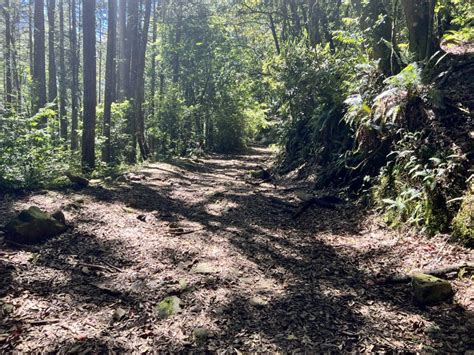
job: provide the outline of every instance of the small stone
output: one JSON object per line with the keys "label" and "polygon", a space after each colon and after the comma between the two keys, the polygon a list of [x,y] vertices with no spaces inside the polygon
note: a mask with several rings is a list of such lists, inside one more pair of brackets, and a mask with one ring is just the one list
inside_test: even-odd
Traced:
{"label": "small stone", "polygon": [[260,297],[254,297],[249,300],[250,305],[254,306],[255,307],[264,307],[268,305],[268,301],[267,301]]}
{"label": "small stone", "polygon": [[305,202],[312,200],[315,196],[306,192],[302,191],[299,191],[294,194],[302,201]]}
{"label": "small stone", "polygon": [[217,315],[219,315],[219,316],[224,314],[225,310],[223,307],[217,307],[214,309],[214,313]]}
{"label": "small stone", "polygon": [[198,327],[193,330],[193,338],[196,342],[201,343],[205,342],[209,337],[210,336],[209,332],[206,328],[202,327]]}
{"label": "small stone", "polygon": [[181,302],[181,299],[176,296],[169,296],[171,297],[167,297],[156,306],[155,306],[153,310],[154,312],[159,318],[164,319],[169,317],[178,313],[182,310],[180,306]]}
{"label": "small stone", "polygon": [[137,219],[142,222],[146,222],[147,220],[147,216],[143,214],[141,214],[137,216]]}
{"label": "small stone", "polygon": [[412,286],[414,298],[415,302],[421,305],[431,305],[440,303],[451,299],[454,294],[451,284],[447,281],[430,275],[424,274],[419,273],[412,276]]}
{"label": "small stone", "polygon": [[182,279],[180,279],[179,282],[179,286],[180,290],[184,292],[185,291],[187,291],[189,287],[188,288],[188,284],[186,280]]}
{"label": "small stone", "polygon": [[72,183],[78,187],[83,188],[87,187],[89,184],[89,180],[83,177],[76,175],[74,175],[68,172],[65,173],[65,174]]}
{"label": "small stone", "polygon": [[14,312],[15,308],[13,305],[6,303],[0,303],[0,316],[1,314],[3,318],[4,317],[8,316]]}
{"label": "small stone", "polygon": [[121,308],[119,308],[115,310],[112,316],[112,319],[117,322],[122,320],[127,314],[128,312],[125,310]]}
{"label": "small stone", "polygon": [[65,225],[66,223],[66,219],[64,213],[61,211],[59,210],[55,212],[52,215],[53,218]]}
{"label": "small stone", "polygon": [[194,267],[192,271],[195,273],[200,274],[214,274],[219,272],[214,266],[208,263],[199,263]]}

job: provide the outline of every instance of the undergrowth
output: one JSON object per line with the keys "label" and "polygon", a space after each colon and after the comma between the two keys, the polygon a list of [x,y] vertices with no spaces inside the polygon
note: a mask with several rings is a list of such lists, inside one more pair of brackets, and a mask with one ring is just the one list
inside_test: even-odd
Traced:
{"label": "undergrowth", "polygon": [[[467,144],[453,131],[451,123],[446,121],[446,116],[461,115],[457,120],[469,119],[448,107],[456,98],[449,97],[433,78],[447,74],[446,65],[440,64],[447,57],[438,55],[428,66],[410,62],[396,75],[386,78],[380,73],[375,62],[360,59],[362,55],[347,57],[345,52],[335,53],[300,50],[287,56],[281,72],[289,75],[278,77],[287,96],[280,104],[280,114],[287,117],[285,129],[282,133],[284,148],[281,163],[283,172],[294,169],[306,163],[306,170],[317,170],[319,178],[319,186],[348,186],[360,195],[370,195],[371,204],[383,213],[387,222],[392,227],[413,227],[429,235],[450,232],[467,243],[466,235],[472,234],[472,192],[468,193],[468,179],[471,173],[472,157],[466,149]],[[351,60],[357,56],[357,64]]]}

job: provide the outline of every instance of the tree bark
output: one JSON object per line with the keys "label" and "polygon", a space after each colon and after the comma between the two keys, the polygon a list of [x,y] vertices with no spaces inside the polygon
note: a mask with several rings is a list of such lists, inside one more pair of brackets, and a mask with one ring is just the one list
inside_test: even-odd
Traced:
{"label": "tree bark", "polygon": [[56,67],[55,44],[55,14],[56,0],[48,0],[47,6],[48,10],[48,54],[48,98],[49,102],[53,102],[57,96],[57,71]]}
{"label": "tree bark", "polygon": [[60,45],[59,52],[59,102],[60,124],[60,134],[62,139],[67,140],[68,134],[67,114],[66,105],[67,90],[66,87],[66,77],[65,58],[64,27],[64,1],[60,0],[59,5],[59,47]]}
{"label": "tree bark", "polygon": [[30,73],[32,74],[34,70],[34,58],[33,60],[34,55],[33,34],[33,0],[29,0],[28,13],[28,37],[29,59],[29,63]]}
{"label": "tree bark", "polygon": [[275,23],[273,17],[274,16],[270,13],[269,12],[269,17],[270,27],[276,50],[278,55],[280,55],[281,51],[278,36],[276,30]]}
{"label": "tree bark", "polygon": [[392,21],[382,2],[378,0],[370,0],[364,10],[363,17],[361,23],[363,30],[368,30],[374,59],[378,60],[380,70],[387,76],[393,75],[398,73],[400,68],[397,61],[392,61],[392,52],[396,48],[391,48],[392,38]]}
{"label": "tree bark", "polygon": [[70,5],[70,12],[71,24],[70,35],[71,49],[70,54],[71,78],[72,76],[71,85],[71,148],[73,151],[77,151],[79,146],[78,141],[78,119],[79,114],[78,110],[79,100],[79,54],[77,38],[77,21],[76,2],[75,0],[71,0]]}
{"label": "tree bark", "polygon": [[[45,50],[45,37],[44,4],[44,0],[35,0],[34,5],[34,52],[33,75],[33,113],[37,113],[42,107],[44,107],[47,101],[46,88]],[[43,126],[48,122],[43,119],[39,124]]]}
{"label": "tree bark", "polygon": [[179,46],[181,41],[182,33],[182,3],[180,2],[176,10],[176,17],[175,40],[175,46],[174,50],[172,63],[173,71],[173,83],[176,84],[179,82],[180,68],[180,59]]}
{"label": "tree bark", "polygon": [[308,29],[309,39],[311,47],[315,47],[317,44],[321,44],[322,39],[321,34],[320,27],[319,22],[320,24],[320,13],[319,4],[314,0],[309,0],[308,5],[309,6],[308,13],[309,13],[308,18]]}
{"label": "tree bark", "polygon": [[116,85],[116,45],[117,31],[116,27],[117,11],[117,0],[109,0],[108,5],[108,22],[107,45],[106,70],[104,104],[104,111],[103,134],[105,139],[103,152],[102,153],[103,162],[110,163],[112,159],[111,138],[111,108],[112,104],[115,99]]}
{"label": "tree bark", "polygon": [[144,99],[144,77],[146,53],[148,38],[149,26],[151,11],[151,0],[146,0],[145,5],[145,11],[144,15],[143,28],[141,33],[139,53],[138,54],[138,63],[137,78],[135,94],[136,116],[137,140],[140,150],[141,155],[144,160],[148,159],[149,155],[149,149],[145,137],[145,127],[143,107],[142,107]]}
{"label": "tree bark", "polygon": [[409,37],[409,46],[410,50],[414,55],[416,61],[422,61],[432,56],[439,49],[439,40],[436,38],[434,28],[434,18],[435,0],[420,0],[416,1],[412,0],[401,0],[406,19]]}
{"label": "tree bark", "polygon": [[82,166],[85,171],[92,171],[95,167],[95,139],[96,117],[96,55],[96,21],[95,17],[96,5],[96,0],[83,0],[83,63],[84,67],[83,78],[84,97],[83,102],[83,125],[82,148]]}
{"label": "tree bark", "polygon": [[136,103],[134,102],[137,82],[138,78],[139,53],[140,49],[139,30],[139,14],[140,0],[129,0],[127,10],[127,28],[126,39],[127,43],[126,52],[126,67],[128,70],[125,76],[128,78],[125,84],[125,98],[131,100],[131,109],[128,114],[127,133],[130,137],[130,148],[127,155],[128,164],[135,164],[137,156],[136,146],[137,144],[137,132]]}
{"label": "tree bark", "polygon": [[11,15],[10,0],[5,0],[4,3],[3,11],[5,19],[5,50],[4,54],[5,64],[5,99],[7,106],[11,108],[13,100],[12,60],[12,53],[11,46],[12,42],[11,37],[12,37],[11,30]]}
{"label": "tree bark", "polygon": [[126,0],[119,0],[118,30],[118,64],[117,87],[117,98],[121,100],[125,99],[126,91],[126,83],[129,78],[129,61],[127,57],[127,4]]}
{"label": "tree bark", "polygon": [[[11,61],[13,80],[13,94],[16,100],[16,106],[19,113],[22,109],[22,82],[20,73],[20,69],[18,61],[19,55],[19,50],[16,44],[16,36],[20,39],[20,20],[21,22],[20,13],[20,9],[16,9],[18,10],[14,12],[13,21],[11,21],[11,38],[10,36],[11,44]],[[18,31],[15,35],[15,28]]]}
{"label": "tree bark", "polygon": [[156,59],[157,53],[156,49],[157,31],[158,12],[155,1],[153,3],[153,19],[152,40],[153,46],[151,64],[151,80],[150,87],[151,85],[150,102],[150,116],[153,117],[155,116],[156,92],[156,83],[157,79],[156,64]]}

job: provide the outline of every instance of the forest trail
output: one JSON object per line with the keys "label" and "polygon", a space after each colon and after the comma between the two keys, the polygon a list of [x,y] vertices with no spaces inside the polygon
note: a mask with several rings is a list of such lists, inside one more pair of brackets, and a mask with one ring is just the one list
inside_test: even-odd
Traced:
{"label": "forest trail", "polygon": [[[250,172],[269,159],[270,151],[256,147],[249,154],[240,156],[209,155],[199,159],[184,159],[147,165],[121,182],[96,182],[84,190],[44,191],[21,197],[4,196],[0,202],[0,225],[22,208],[36,205],[50,212],[62,208],[71,227],[66,233],[39,246],[25,249],[2,245],[0,251],[0,351],[129,352],[208,350],[214,352],[234,354],[242,352],[321,352],[371,351],[446,352],[460,353],[473,348],[474,291],[469,277],[452,280],[456,293],[454,303],[427,308],[415,307],[411,300],[409,285],[378,285],[380,275],[453,264],[474,258],[471,251],[446,243],[446,236],[427,240],[414,235],[398,235],[352,202],[341,203],[334,210],[315,207],[308,210],[297,220],[291,218],[300,202],[297,196],[308,184],[286,182],[256,185],[250,183]],[[168,296],[177,296],[181,301],[179,313],[163,320],[155,314],[154,307]]]}

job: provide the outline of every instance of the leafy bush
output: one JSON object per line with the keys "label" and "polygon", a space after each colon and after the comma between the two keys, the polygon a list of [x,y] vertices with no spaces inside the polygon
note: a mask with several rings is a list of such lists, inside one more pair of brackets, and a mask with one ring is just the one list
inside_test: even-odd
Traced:
{"label": "leafy bush", "polygon": [[328,47],[319,47],[315,49],[308,49],[304,43],[292,43],[285,55],[285,61],[277,62],[278,66],[273,81],[278,83],[275,88],[279,94],[279,115],[285,118],[281,136],[285,148],[283,152],[284,156],[282,164],[285,170],[291,170],[308,161],[326,166],[332,166],[328,175],[337,176],[340,172],[336,165],[343,153],[352,147],[352,138],[349,126],[342,119],[344,112],[344,101],[347,96],[350,86],[349,82],[357,61],[365,58],[349,56],[344,52],[333,54]]}
{"label": "leafy bush", "polygon": [[453,228],[453,235],[462,242],[468,246],[474,247],[474,182],[472,182],[473,175],[471,177],[471,184],[469,189],[463,198],[462,197],[463,201],[461,207],[453,220],[452,226]]}
{"label": "leafy bush", "polygon": [[[0,187],[7,188],[16,188],[39,187],[46,185],[61,183],[64,171],[69,167],[68,163],[71,159],[59,137],[56,111],[51,106],[41,110],[38,114],[31,118],[26,118],[13,114],[5,115],[0,118]],[[43,124],[46,120],[50,122],[45,128]]]}

